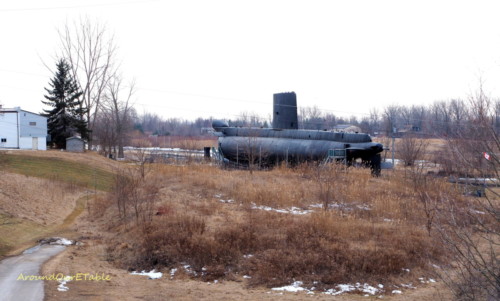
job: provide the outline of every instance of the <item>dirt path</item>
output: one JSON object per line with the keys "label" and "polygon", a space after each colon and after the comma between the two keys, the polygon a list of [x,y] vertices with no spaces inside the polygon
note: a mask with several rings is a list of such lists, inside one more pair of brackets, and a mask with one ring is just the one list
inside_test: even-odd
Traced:
{"label": "dirt path", "polygon": [[5,301],[14,300],[18,301],[25,300],[43,300],[44,296],[44,284],[43,280],[33,280],[30,276],[39,275],[41,265],[50,258],[64,250],[65,246],[53,245],[44,245],[35,247],[26,251],[20,255],[8,258],[0,262],[0,293],[1,299]]}
{"label": "dirt path", "polygon": [[[52,257],[62,252],[66,246],[56,245],[38,245],[25,251],[19,255],[6,258],[0,262],[0,300],[4,301],[15,300],[44,300],[44,280],[36,280],[34,276],[51,276],[46,274],[40,273],[42,265]],[[46,234],[66,234],[72,236],[77,234],[69,229],[84,209],[85,205],[85,201],[82,196],[77,200],[73,209],[60,224],[48,227],[42,232]],[[25,242],[13,251],[18,250],[22,247],[26,247]],[[53,279],[51,282],[59,283]]]}

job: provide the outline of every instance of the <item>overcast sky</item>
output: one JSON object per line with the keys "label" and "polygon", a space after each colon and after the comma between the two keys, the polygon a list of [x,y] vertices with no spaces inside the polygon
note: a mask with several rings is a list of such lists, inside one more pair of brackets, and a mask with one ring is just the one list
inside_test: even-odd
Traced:
{"label": "overcast sky", "polygon": [[53,74],[43,64],[55,69],[55,58],[60,46],[57,29],[84,16],[107,24],[108,31],[114,32],[123,74],[128,79],[136,78],[138,90],[133,101],[139,113],[150,112],[164,116],[191,119],[197,117],[234,118],[243,111],[255,112],[265,117],[272,112],[272,93],[296,91],[299,106],[316,106],[323,110],[341,115],[363,116],[372,108],[380,108],[392,104],[428,104],[440,99],[465,98],[477,89],[481,78],[487,92],[494,97],[500,96],[500,1],[333,1],[282,1],[134,0],[23,0],[11,1],[1,0],[0,5],[1,46],[0,51],[0,102],[5,107],[20,106],[28,111],[41,112],[44,90]]}

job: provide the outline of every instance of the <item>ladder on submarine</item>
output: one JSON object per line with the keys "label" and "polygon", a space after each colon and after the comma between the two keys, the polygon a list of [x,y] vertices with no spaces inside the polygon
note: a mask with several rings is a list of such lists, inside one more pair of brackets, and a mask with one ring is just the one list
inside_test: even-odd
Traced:
{"label": "ladder on submarine", "polygon": [[327,156],[324,161],[324,163],[339,162],[339,161],[345,163],[343,164],[347,164],[346,155],[346,150],[345,148],[343,149],[329,149],[328,152]]}

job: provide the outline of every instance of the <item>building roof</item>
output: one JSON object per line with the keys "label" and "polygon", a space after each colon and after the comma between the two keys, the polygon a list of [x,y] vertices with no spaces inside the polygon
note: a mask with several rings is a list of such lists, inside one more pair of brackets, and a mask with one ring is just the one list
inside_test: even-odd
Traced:
{"label": "building roof", "polygon": [[79,140],[84,141],[81,137],[77,136],[74,136],[66,138],[66,140],[70,140],[75,139]]}
{"label": "building roof", "polygon": [[23,112],[24,112],[40,116],[41,117],[48,118],[38,113],[36,113],[24,110],[19,107],[9,108],[2,108],[0,105],[0,113],[13,113],[18,112],[16,113]]}
{"label": "building roof", "polygon": [[338,124],[340,125],[336,125],[335,124],[334,129],[345,129],[350,127],[354,125],[344,124]]}
{"label": "building roof", "polygon": [[347,124],[341,124],[334,126],[333,131],[342,132],[360,132],[361,130],[358,126]]}

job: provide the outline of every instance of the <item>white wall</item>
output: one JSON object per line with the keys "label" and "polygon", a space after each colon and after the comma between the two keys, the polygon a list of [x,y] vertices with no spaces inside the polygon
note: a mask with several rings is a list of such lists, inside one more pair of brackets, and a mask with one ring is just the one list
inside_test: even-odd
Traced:
{"label": "white wall", "polygon": [[34,138],[38,140],[37,145],[37,149],[35,150],[46,150],[46,137],[20,137],[19,142],[20,140],[20,144],[19,148],[22,149],[32,150],[34,146],[33,139]]}
{"label": "white wall", "polygon": [[27,111],[20,110],[19,115],[20,133],[20,137],[47,137],[47,118]]}
{"label": "white wall", "polygon": [[38,137],[38,150],[47,150],[47,143],[46,138],[48,137],[44,136],[46,137]]}
{"label": "white wall", "polygon": [[[18,116],[18,112],[0,112],[0,148],[19,148],[18,141],[18,125],[17,127],[18,122],[17,120]],[[2,139],[6,139],[6,142],[2,142],[1,143]]]}

